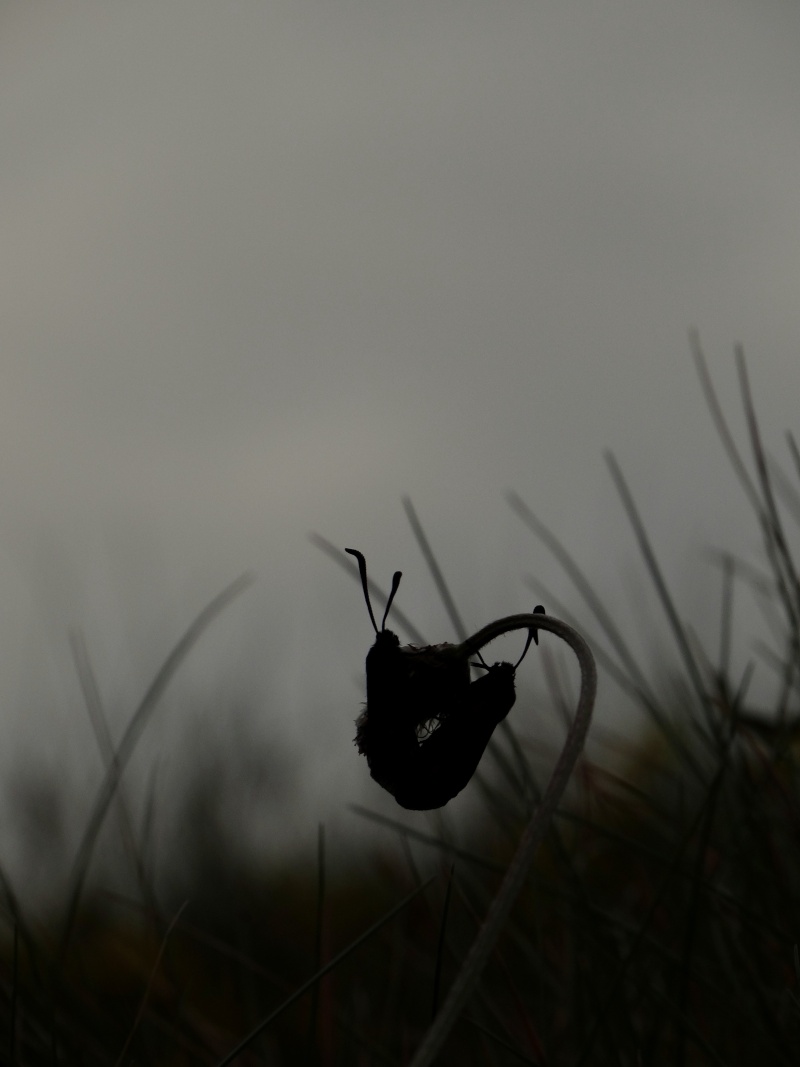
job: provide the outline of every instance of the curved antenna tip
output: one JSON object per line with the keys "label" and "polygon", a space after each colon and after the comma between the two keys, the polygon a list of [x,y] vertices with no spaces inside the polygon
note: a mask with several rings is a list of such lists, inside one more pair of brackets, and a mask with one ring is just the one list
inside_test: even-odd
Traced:
{"label": "curved antenna tip", "polygon": [[381,631],[385,630],[385,625],[387,617],[402,577],[402,572],[398,570],[393,574],[391,589],[387,602],[381,625]]}
{"label": "curved antenna tip", "polygon": [[366,561],[364,556],[359,550],[348,548],[344,548],[345,552],[355,557],[358,563],[359,572],[364,596],[365,600],[373,627],[376,633],[378,633],[378,628],[376,622],[369,595],[368,586]]}
{"label": "curved antenna tip", "polygon": [[[538,614],[547,614],[543,605],[536,605],[533,610],[533,613]],[[533,628],[531,632],[534,642],[538,645],[539,641],[538,634],[538,629]]]}
{"label": "curved antenna tip", "polygon": [[[514,666],[514,671],[518,668],[525,657],[528,651],[532,641],[538,646],[538,629],[532,626],[528,631],[527,639],[521,655]],[[537,605],[533,610],[533,614],[545,614],[545,608],[541,605]]]}

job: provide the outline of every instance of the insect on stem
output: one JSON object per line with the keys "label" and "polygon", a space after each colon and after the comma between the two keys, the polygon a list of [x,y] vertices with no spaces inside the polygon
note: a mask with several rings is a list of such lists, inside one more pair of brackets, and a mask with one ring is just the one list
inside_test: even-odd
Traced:
{"label": "insect on stem", "polygon": [[[367,702],[357,721],[356,747],[367,759],[371,777],[403,807],[414,811],[441,808],[469,784],[496,727],[505,719],[515,702],[515,672],[533,642],[538,643],[538,629],[548,631],[568,644],[579,662],[581,681],[576,712],[547,787],[522,836],[515,855],[474,942],[431,1025],[415,1053],[410,1067],[431,1067],[472,994],[522,888],[535,855],[550,826],[583,747],[590,723],[597,690],[597,670],[591,650],[582,636],[565,622],[547,615],[540,604],[531,612],[497,619],[455,645],[400,646],[398,637],[384,626],[402,574],[396,571],[379,631],[369,599],[366,561],[358,550],[346,549],[358,562],[362,586],[376,638],[366,657]],[[486,645],[509,632],[526,629],[528,639],[517,663],[498,662],[489,667],[479,654]],[[487,674],[470,681],[470,658],[478,656]]]}
{"label": "insect on stem", "polygon": [[[376,639],[366,658],[367,701],[356,721],[355,745],[368,762],[371,777],[392,795],[400,806],[413,810],[430,810],[444,806],[467,786],[473,776],[496,727],[505,719],[515,702],[515,671],[536,639],[538,626],[531,621],[546,618],[540,605],[531,614],[513,617],[507,628],[493,624],[462,644],[400,645],[399,637],[385,626],[402,574],[395,572],[379,629],[369,595],[370,586],[365,558],[360,551],[349,548],[345,551],[357,560],[364,597]],[[526,628],[527,640],[516,664],[505,662],[486,663],[480,649],[506,631]],[[473,681],[469,667],[481,668],[485,673]]]}

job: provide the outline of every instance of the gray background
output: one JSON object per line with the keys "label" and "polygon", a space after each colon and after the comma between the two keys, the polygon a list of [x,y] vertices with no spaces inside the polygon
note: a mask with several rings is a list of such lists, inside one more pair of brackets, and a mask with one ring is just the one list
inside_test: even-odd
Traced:
{"label": "gray background", "polygon": [[[30,768],[81,800],[59,816],[70,830],[80,826],[101,769],[69,651],[68,628],[84,633],[115,737],[165,654],[194,613],[240,570],[254,568],[259,581],[209,632],[175,683],[157,726],[135,761],[139,776],[157,766],[156,800],[198,766],[212,778],[232,755],[231,784],[262,845],[286,841],[267,812],[302,845],[351,800],[381,802],[350,742],[371,631],[358,588],[306,539],[310,529],[363,550],[378,581],[405,570],[398,603],[434,641],[453,637],[400,507],[401,494],[411,494],[470,627],[534,603],[523,577],[534,572],[591,622],[557,565],[510,513],[502,494],[515,488],[573,551],[646,656],[661,664],[658,615],[601,453],[611,446],[629,478],[683,613],[712,641],[720,582],[701,554],[709,543],[757,553],[758,537],[712,429],[692,365],[687,330],[698,328],[725,406],[741,429],[732,347],[745,344],[765,434],[778,452],[784,428],[796,428],[800,340],[800,12],[777,0],[557,3],[458,0],[134,3],[14,3],[0,7],[0,493],[0,764],[11,797]],[[607,688],[600,720],[613,727],[622,705]],[[535,654],[521,674],[541,678]]]}

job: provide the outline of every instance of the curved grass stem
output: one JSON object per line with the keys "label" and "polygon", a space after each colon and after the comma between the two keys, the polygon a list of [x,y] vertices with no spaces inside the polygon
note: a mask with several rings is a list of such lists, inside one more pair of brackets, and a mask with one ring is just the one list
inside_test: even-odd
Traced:
{"label": "curved grass stem", "polygon": [[539,629],[554,633],[569,645],[577,657],[581,674],[581,686],[575,716],[547,787],[521,838],[516,852],[480,930],[442,1006],[416,1052],[410,1067],[429,1067],[435,1059],[472,994],[526,879],[533,860],[554,816],[586,739],[596,696],[597,674],[594,658],[585,640],[570,626],[558,619],[538,614],[517,614],[491,623],[463,642],[458,649],[458,654],[472,656],[493,640],[506,633],[535,626]]}

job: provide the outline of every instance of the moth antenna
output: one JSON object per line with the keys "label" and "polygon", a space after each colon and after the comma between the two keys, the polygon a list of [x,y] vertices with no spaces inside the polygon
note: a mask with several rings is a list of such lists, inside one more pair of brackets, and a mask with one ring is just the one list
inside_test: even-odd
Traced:
{"label": "moth antenna", "polygon": [[[367,577],[367,569],[365,557],[360,551],[349,548],[345,548],[345,552],[355,557],[358,563],[363,593],[373,627],[377,635],[378,630],[369,595]],[[389,601],[390,604],[396,589],[393,583],[393,589]]]}
{"label": "moth antenna", "polygon": [[[514,671],[518,668],[522,661],[525,657],[532,641],[538,645],[538,629],[536,628],[529,629],[527,639],[521,655],[514,666]],[[545,608],[541,605],[537,605],[533,610],[534,613],[545,614]]]}
{"label": "moth antenna", "polygon": [[402,571],[396,571],[393,576],[391,590],[387,602],[385,611],[382,619],[381,630],[382,632],[385,628],[385,624],[394,598],[399,586],[402,575]]}

